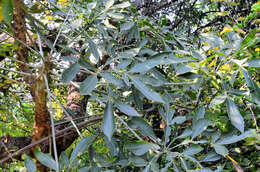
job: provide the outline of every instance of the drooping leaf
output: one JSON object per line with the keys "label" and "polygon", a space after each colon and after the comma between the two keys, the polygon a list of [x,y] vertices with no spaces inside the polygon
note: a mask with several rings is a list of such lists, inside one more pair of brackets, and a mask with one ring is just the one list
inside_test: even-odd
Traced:
{"label": "drooping leaf", "polygon": [[90,94],[92,90],[94,90],[96,85],[98,82],[97,75],[91,75],[89,76],[84,80],[80,86],[80,89],[79,90],[81,95],[88,95]]}
{"label": "drooping leaf", "polygon": [[1,10],[0,13],[2,12],[1,16],[2,14],[3,15],[3,19],[10,27],[11,25],[11,23],[13,19],[13,0],[2,0],[2,3],[0,4],[2,7],[2,11]]}
{"label": "drooping leaf", "polygon": [[100,75],[106,80],[110,83],[111,83],[116,86],[120,87],[124,86],[123,81],[117,78],[111,74],[109,73],[101,73]]}
{"label": "drooping leaf", "polygon": [[88,41],[90,49],[94,56],[97,61],[99,61],[101,59],[99,54],[95,43],[90,39],[88,39]]}
{"label": "drooping leaf", "polygon": [[250,130],[248,131],[247,131],[243,133],[240,135],[234,135],[227,137],[223,138],[216,142],[218,144],[222,144],[222,145],[235,143],[239,141],[243,140],[247,137],[250,137],[252,135],[252,131]]}
{"label": "drooping leaf", "polygon": [[66,153],[64,152],[63,151],[59,157],[59,169],[63,169],[67,166],[69,165],[69,159]]}
{"label": "drooping leaf", "polygon": [[35,151],[34,154],[39,162],[49,168],[53,170],[57,170],[56,162],[55,161],[51,156],[52,155],[47,154],[37,151]]}
{"label": "drooping leaf", "polygon": [[227,96],[223,93],[224,94],[221,94],[215,97],[210,103],[209,107],[212,107],[216,105],[221,104],[226,100]]}
{"label": "drooping leaf", "polygon": [[138,77],[130,77],[133,82],[134,85],[144,96],[150,100],[161,103],[164,103],[163,99],[161,97],[158,93],[152,91],[146,86],[138,79],[136,78]]}
{"label": "drooping leaf", "polygon": [[61,78],[62,82],[67,83],[69,83],[76,75],[79,71],[80,70],[80,66],[79,63],[75,63],[73,64],[69,67],[69,68],[64,71]]}
{"label": "drooping leaf", "polygon": [[148,163],[146,160],[138,156],[130,156],[129,159],[129,161],[133,163],[134,166],[138,167],[142,167],[147,165]]}
{"label": "drooping leaf", "polygon": [[77,145],[71,154],[70,160],[71,164],[75,159],[76,157],[81,155],[87,151],[89,147],[93,142],[95,139],[95,137],[93,136],[89,136],[87,137],[82,139]]}
{"label": "drooping leaf", "polygon": [[130,116],[140,116],[136,110],[132,107],[119,101],[115,101],[115,104],[118,109],[124,113]]}
{"label": "drooping leaf", "polygon": [[193,126],[192,131],[192,139],[193,139],[199,135],[207,128],[210,123],[208,120],[204,119],[200,119],[198,120],[197,120]]}
{"label": "drooping leaf", "polygon": [[113,3],[114,5],[114,0],[107,0],[105,4],[105,9],[107,9],[111,7],[112,7]]}
{"label": "drooping leaf", "polygon": [[131,121],[129,121],[129,125],[130,127],[135,129],[139,129],[141,134],[146,137],[148,136],[149,137],[153,139],[154,140],[156,140],[157,139],[154,132],[153,131],[153,130],[149,124],[142,118],[138,117],[133,117]]}
{"label": "drooping leaf", "polygon": [[132,5],[127,1],[125,2],[123,2],[119,4],[113,6],[112,8],[116,9],[117,8],[126,8]]}
{"label": "drooping leaf", "polygon": [[27,155],[25,155],[25,162],[24,160],[25,166],[28,172],[35,172],[36,170],[36,166],[33,160]]}
{"label": "drooping leaf", "polygon": [[134,154],[138,156],[142,155],[149,151],[149,150],[153,148],[153,144],[152,144],[145,142],[137,142],[135,143],[129,143],[125,145],[125,149],[128,149],[129,150]]}
{"label": "drooping leaf", "polygon": [[202,151],[204,149],[200,146],[198,145],[194,145],[184,150],[183,154],[191,156],[198,153]]}
{"label": "drooping leaf", "polygon": [[115,129],[115,124],[114,120],[113,109],[112,105],[110,101],[108,101],[105,108],[103,119],[102,126],[102,130],[109,140],[111,140],[113,134]]}
{"label": "drooping leaf", "polygon": [[127,22],[120,25],[120,31],[126,31],[131,29],[135,24],[134,22]]}
{"label": "drooping leaf", "polygon": [[221,155],[225,157],[228,153],[228,151],[226,147],[222,145],[216,144],[213,145],[216,152],[216,153]]}
{"label": "drooping leaf", "polygon": [[229,98],[227,98],[227,107],[229,118],[233,126],[237,128],[239,131],[243,133],[244,131],[244,120],[239,111],[237,107],[233,101]]}
{"label": "drooping leaf", "polygon": [[205,157],[200,161],[203,162],[210,162],[219,160],[221,157],[217,154],[215,152],[211,152],[205,155]]}
{"label": "drooping leaf", "polygon": [[260,58],[256,58],[256,59],[251,60],[246,63],[247,66],[252,67],[260,67]]}
{"label": "drooping leaf", "polygon": [[140,49],[141,48],[132,48],[134,49],[130,49],[123,52],[119,54],[117,58],[124,58],[131,59],[137,55],[139,53]]}

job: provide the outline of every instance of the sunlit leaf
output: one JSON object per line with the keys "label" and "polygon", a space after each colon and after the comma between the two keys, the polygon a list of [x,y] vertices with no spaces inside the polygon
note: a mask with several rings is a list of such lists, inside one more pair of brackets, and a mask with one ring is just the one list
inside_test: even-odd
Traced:
{"label": "sunlit leaf", "polygon": [[198,145],[194,145],[190,147],[188,147],[188,148],[184,150],[183,154],[191,156],[198,153],[202,151],[204,149],[200,146]]}
{"label": "sunlit leaf", "polygon": [[27,155],[25,155],[25,161],[24,159],[25,166],[28,172],[35,172],[36,170],[36,166],[33,160]]}
{"label": "sunlit leaf", "polygon": [[222,145],[215,144],[213,145],[216,152],[216,153],[221,155],[225,157],[228,153],[228,151],[226,147]]}
{"label": "sunlit leaf", "polygon": [[213,107],[213,106],[221,104],[226,100],[227,97],[224,93],[219,95],[214,98],[213,99],[210,103],[209,107]]}
{"label": "sunlit leaf", "polygon": [[204,119],[200,119],[198,120],[197,120],[193,126],[192,131],[192,139],[193,139],[199,135],[207,128],[210,123],[208,120]]}

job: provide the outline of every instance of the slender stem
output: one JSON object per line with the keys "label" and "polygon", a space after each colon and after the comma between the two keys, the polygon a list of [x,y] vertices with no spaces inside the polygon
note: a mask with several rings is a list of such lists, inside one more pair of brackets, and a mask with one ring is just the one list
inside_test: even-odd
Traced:
{"label": "slender stem", "polygon": [[120,121],[121,122],[134,134],[136,138],[137,138],[141,141],[143,141],[143,140],[133,129],[129,127],[127,123],[120,117],[115,113],[114,114]]}
{"label": "slender stem", "polygon": [[10,69],[2,67],[0,67],[0,69],[5,70],[7,71],[16,73],[27,76],[33,76],[29,73],[27,73],[23,72]]}
{"label": "slender stem", "polygon": [[52,134],[53,146],[55,159],[56,163],[57,171],[59,171],[58,155],[57,153],[56,140],[55,132],[54,123],[53,114],[54,116],[52,105],[50,91],[48,81],[45,73],[43,76],[45,80],[45,83],[48,96],[50,109],[51,124]]}

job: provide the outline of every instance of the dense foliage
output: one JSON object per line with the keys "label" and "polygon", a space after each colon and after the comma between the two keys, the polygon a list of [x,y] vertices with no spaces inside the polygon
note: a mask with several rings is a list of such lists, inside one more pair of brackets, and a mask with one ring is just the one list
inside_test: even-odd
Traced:
{"label": "dense foliage", "polygon": [[[35,81],[42,77],[43,83],[39,87],[45,91],[49,112],[51,129],[49,135],[55,143],[60,130],[69,127],[76,130],[80,136],[72,145],[62,148],[63,152],[59,154],[55,144],[46,150],[38,147],[26,150],[20,160],[12,159],[2,165],[2,169],[21,170],[24,166],[29,172],[36,171],[36,161],[52,170],[61,171],[168,171],[244,171],[258,171],[260,162],[259,151],[260,136],[258,127],[260,116],[260,70],[259,23],[260,3],[252,1],[215,0],[211,1],[202,0],[180,1],[123,1],[109,0],[85,1],[75,0],[25,1],[27,42],[23,43],[28,51],[26,62],[19,59],[19,46],[14,41],[20,42],[13,33],[13,0],[2,0],[0,8],[0,31],[1,35],[0,50],[0,120],[1,152],[6,151],[8,140],[12,137],[28,138],[34,133],[37,101],[31,91],[36,90],[26,79],[35,77]],[[83,114],[72,112],[68,102],[72,87],[77,88],[81,96],[76,98],[78,102],[86,98],[87,102],[83,109]],[[101,115],[103,121],[94,124],[85,123]],[[15,148],[8,149],[8,153],[2,160],[19,149]],[[28,67],[32,73],[25,72],[23,65]],[[74,79],[81,75],[85,76],[80,80]],[[54,128],[55,123],[62,127]],[[32,146],[37,140],[32,139]]]}

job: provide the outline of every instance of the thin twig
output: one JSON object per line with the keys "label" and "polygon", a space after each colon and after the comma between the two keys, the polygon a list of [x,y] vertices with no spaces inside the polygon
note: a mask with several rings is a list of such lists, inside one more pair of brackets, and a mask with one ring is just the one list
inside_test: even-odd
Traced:
{"label": "thin twig", "polygon": [[32,74],[23,72],[10,69],[2,67],[0,67],[0,69],[5,70],[7,71],[16,73],[27,76],[32,76]]}
{"label": "thin twig", "polygon": [[133,129],[129,127],[127,123],[122,119],[121,120],[121,116],[120,118],[117,114],[113,114],[128,128],[135,136],[136,137],[141,141],[143,141],[143,140]]}

